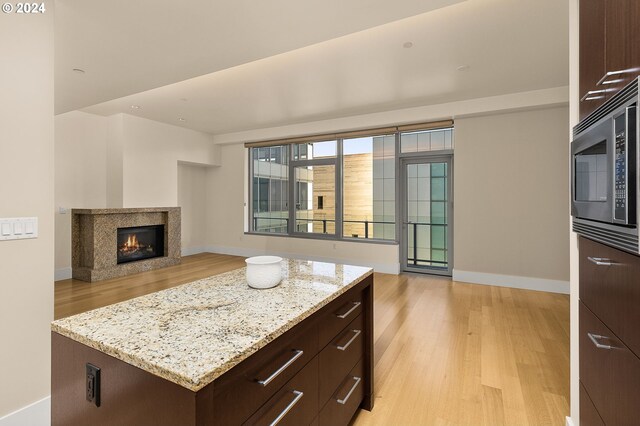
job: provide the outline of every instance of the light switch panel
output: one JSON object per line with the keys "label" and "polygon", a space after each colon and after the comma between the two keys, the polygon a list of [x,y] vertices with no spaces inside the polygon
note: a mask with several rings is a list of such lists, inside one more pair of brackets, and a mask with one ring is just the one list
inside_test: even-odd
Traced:
{"label": "light switch panel", "polygon": [[38,237],[38,217],[22,217],[20,218],[0,218],[0,241],[5,240],[30,239]]}

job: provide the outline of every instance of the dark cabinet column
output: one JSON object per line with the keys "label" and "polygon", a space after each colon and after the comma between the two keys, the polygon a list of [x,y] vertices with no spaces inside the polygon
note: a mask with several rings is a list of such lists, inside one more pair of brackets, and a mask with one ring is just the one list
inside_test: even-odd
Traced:
{"label": "dark cabinet column", "polygon": [[612,76],[606,80],[617,81],[613,84],[607,84],[615,93],[640,74],[640,0],[607,0],[605,13],[606,19],[606,25],[605,65],[608,72],[628,70],[626,73]]}
{"label": "dark cabinet column", "polygon": [[[579,36],[579,87],[580,99],[584,97],[588,91],[601,89],[596,86],[598,81],[606,72],[605,63],[605,13],[606,7],[605,0],[581,0],[579,10],[580,27]],[[593,99],[580,100],[580,120],[582,119],[605,101],[604,94],[595,94],[588,97]]]}

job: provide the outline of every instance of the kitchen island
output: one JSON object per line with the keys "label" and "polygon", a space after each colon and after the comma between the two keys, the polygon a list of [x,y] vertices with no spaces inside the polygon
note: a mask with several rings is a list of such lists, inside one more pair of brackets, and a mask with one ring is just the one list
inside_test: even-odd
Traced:
{"label": "kitchen island", "polygon": [[287,260],[282,262],[283,280],[279,286],[265,290],[250,289],[246,283],[244,268],[52,322],[52,425],[110,424],[163,425],[297,424],[348,424],[358,408],[371,409],[373,402],[373,276],[370,268],[309,261]]}

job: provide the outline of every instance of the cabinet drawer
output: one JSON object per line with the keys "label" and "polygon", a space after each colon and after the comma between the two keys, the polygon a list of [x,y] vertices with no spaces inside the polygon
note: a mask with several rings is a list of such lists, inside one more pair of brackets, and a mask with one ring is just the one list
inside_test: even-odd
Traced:
{"label": "cabinet drawer", "polygon": [[[268,345],[214,382],[213,416],[216,424],[240,424],[247,419],[312,359],[318,354],[318,325],[314,325],[297,332],[295,336],[284,335]],[[285,340],[280,341],[283,336]]]}
{"label": "cabinet drawer", "polygon": [[283,425],[309,425],[317,415],[319,409],[318,404],[317,382],[318,380],[318,359],[316,357],[288,382],[262,407],[244,424],[249,425],[270,425],[274,424]]}
{"label": "cabinet drawer", "polygon": [[583,426],[605,426],[605,425],[592,402],[589,396],[585,390],[581,382],[580,385],[580,424]]}
{"label": "cabinet drawer", "polygon": [[337,334],[341,331],[355,318],[362,312],[362,300],[363,302],[362,292],[355,293],[329,312],[320,322],[320,326],[319,335],[320,347],[323,347],[336,337]]}
{"label": "cabinet drawer", "polygon": [[[580,237],[580,300],[621,339],[636,355],[640,355],[640,327],[636,326],[640,323],[640,282],[638,278],[640,274],[640,257]],[[598,266],[595,262],[605,263]],[[611,263],[610,267],[606,263]]]}
{"label": "cabinet drawer", "polygon": [[610,425],[637,425],[638,415],[638,401],[640,401],[640,361],[581,301],[579,314],[580,320],[579,328],[580,352],[580,379],[604,423]]}
{"label": "cabinet drawer", "polygon": [[327,425],[347,425],[350,421],[361,403],[364,395],[364,379],[363,374],[364,372],[362,359],[357,364],[343,379],[333,394],[320,413],[318,420],[320,426]]}
{"label": "cabinet drawer", "polygon": [[319,356],[319,366],[320,370],[319,385],[319,389],[320,405],[324,404],[335,391],[337,387],[348,373],[362,357],[363,353],[363,344],[364,330],[363,315],[359,315],[322,350]]}

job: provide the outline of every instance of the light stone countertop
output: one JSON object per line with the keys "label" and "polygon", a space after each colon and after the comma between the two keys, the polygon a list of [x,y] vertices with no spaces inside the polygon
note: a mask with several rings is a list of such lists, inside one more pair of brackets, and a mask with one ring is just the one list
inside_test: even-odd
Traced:
{"label": "light stone countertop", "polygon": [[239,269],[55,321],[50,325],[53,331],[196,392],[373,273],[371,268],[318,262],[285,259],[282,263],[283,279],[280,285],[271,289],[257,290],[247,286],[244,268]]}

